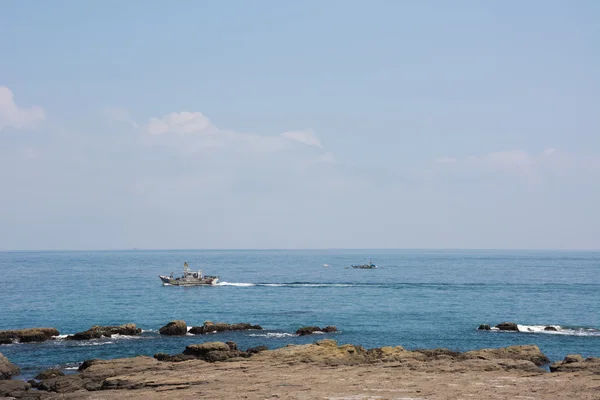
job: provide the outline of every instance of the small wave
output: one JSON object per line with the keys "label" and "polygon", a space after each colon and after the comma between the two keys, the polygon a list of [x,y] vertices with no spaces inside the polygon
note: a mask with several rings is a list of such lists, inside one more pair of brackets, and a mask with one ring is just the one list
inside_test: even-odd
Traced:
{"label": "small wave", "polygon": [[268,332],[270,333],[251,334],[248,336],[255,337],[259,337],[276,338],[295,337],[300,335],[289,333],[288,333]]}
{"label": "small wave", "polygon": [[93,341],[95,342],[89,341],[85,341],[87,342],[77,342],[76,346],[101,346],[111,344],[115,343],[112,341]]}
{"label": "small wave", "polygon": [[595,328],[575,327],[565,327],[558,325],[525,325],[517,324],[518,331],[502,331],[495,327],[491,327],[491,331],[507,333],[515,333],[538,334],[560,335],[567,336],[587,336],[600,337],[600,329]]}
{"label": "small wave", "polygon": [[153,333],[158,331],[154,329],[149,329],[147,330],[142,330],[142,333]]}

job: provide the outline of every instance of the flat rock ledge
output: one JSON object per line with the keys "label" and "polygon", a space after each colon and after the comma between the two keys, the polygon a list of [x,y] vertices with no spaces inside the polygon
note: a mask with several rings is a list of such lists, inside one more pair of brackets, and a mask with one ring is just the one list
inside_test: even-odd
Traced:
{"label": "flat rock ledge", "polygon": [[142,329],[137,327],[135,323],[131,323],[118,326],[102,326],[96,325],[85,331],[76,333],[74,335],[70,335],[65,338],[68,340],[84,340],[99,339],[105,337],[110,337],[113,335],[121,335],[136,336],[142,334]]}
{"label": "flat rock ledge", "polygon": [[214,323],[210,321],[205,321],[202,326],[196,326],[192,327],[189,331],[190,334],[198,335],[212,333],[224,332],[233,331],[256,330],[262,330],[263,328],[259,325],[254,325],[247,323],[241,323],[231,324],[220,322]]}
{"label": "flat rock ledge", "polygon": [[36,342],[42,342],[53,338],[54,337],[59,335],[59,331],[55,328],[26,328],[28,329],[14,330],[8,330],[0,331],[0,344],[9,344],[17,342],[23,343]]}
{"label": "flat rock ledge", "polygon": [[[354,393],[378,381],[378,391],[390,387],[392,391],[408,382],[418,382],[420,390],[410,398],[458,398],[468,390],[473,390],[477,398],[514,398],[515,394],[512,390],[532,388],[535,384],[536,396],[543,396],[544,390],[554,393],[549,385],[571,385],[571,390],[580,389],[597,396],[597,384],[581,372],[600,373],[600,359],[569,355],[563,361],[553,364],[552,370],[558,372],[579,372],[559,381],[545,376],[556,375],[538,367],[549,361],[536,345],[527,345],[459,352],[446,349],[407,350],[400,346],[369,349],[349,344],[338,345],[335,340],[327,339],[304,345],[291,345],[273,350],[260,349],[239,351],[235,342],[211,342],[189,345],[178,355],[157,355],[153,358],[144,356],[107,360],[89,360],[80,365],[78,375],[51,376],[34,383],[37,390],[31,390],[31,383],[11,380],[0,381],[0,395],[31,399],[63,399],[176,398],[244,398],[288,397],[299,390],[307,390],[305,398],[330,398],[334,390]],[[511,384],[505,385],[489,383],[511,378]]]}

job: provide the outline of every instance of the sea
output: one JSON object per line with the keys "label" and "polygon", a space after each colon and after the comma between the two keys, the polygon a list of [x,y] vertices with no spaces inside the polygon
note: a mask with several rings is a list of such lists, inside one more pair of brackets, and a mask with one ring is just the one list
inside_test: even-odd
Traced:
{"label": "sea", "polygon": [[[41,343],[0,345],[0,352],[23,370],[19,378],[28,379],[45,369],[55,367],[74,372],[83,360],[95,358],[103,359],[182,352],[186,345],[211,341],[235,341],[241,349],[262,345],[272,349],[292,344],[304,344],[327,338],[368,348],[400,345],[407,349],[444,348],[460,351],[535,343],[553,362],[573,353],[589,356],[600,356],[600,252],[463,250],[333,250],[208,250],[52,251],[0,252],[0,330],[55,326],[61,334],[57,339]],[[169,337],[158,334],[159,328],[179,318],[191,326],[201,325],[206,321],[234,323],[244,322],[261,325],[264,329],[193,336]],[[140,336],[120,336],[88,341],[64,340],[66,335],[86,330],[94,325],[118,325],[132,322],[144,330]],[[185,260],[192,270],[200,269],[207,275],[220,275],[220,284],[216,286],[192,287],[163,286],[158,275],[182,275]],[[309,325],[337,327],[338,332],[297,337],[296,329]],[[480,324],[495,325],[505,321],[518,323],[521,332],[482,331],[477,329]],[[378,269],[353,269],[348,266],[368,262],[370,257]],[[556,327],[555,331],[544,330],[548,326]]]}

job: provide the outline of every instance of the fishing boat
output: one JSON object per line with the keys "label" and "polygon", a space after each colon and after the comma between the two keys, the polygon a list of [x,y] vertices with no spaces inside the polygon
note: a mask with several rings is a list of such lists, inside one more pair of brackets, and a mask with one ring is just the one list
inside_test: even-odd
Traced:
{"label": "fishing boat", "polygon": [[190,270],[187,262],[184,262],[184,272],[183,276],[179,277],[174,277],[173,273],[169,276],[159,275],[159,277],[165,286],[191,286],[216,285],[219,279],[219,276],[204,275],[202,271],[203,270],[193,271]]}
{"label": "fishing boat", "polygon": [[371,260],[370,258],[368,264],[352,265],[351,266],[352,268],[359,269],[373,269],[377,268],[377,265],[373,264]]}

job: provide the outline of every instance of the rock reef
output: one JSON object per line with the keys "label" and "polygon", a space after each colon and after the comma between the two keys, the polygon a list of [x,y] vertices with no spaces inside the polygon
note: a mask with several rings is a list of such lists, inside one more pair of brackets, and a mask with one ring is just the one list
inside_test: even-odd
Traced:
{"label": "rock reef", "polygon": [[263,328],[259,325],[252,325],[248,323],[241,323],[231,324],[220,322],[214,323],[210,321],[205,321],[202,326],[196,326],[192,327],[189,331],[190,334],[199,335],[203,334],[223,332],[232,331],[255,330],[262,330]]}
{"label": "rock reef", "polygon": [[295,333],[301,336],[309,335],[315,333],[329,333],[336,332],[337,328],[334,326],[327,326],[323,328],[321,328],[317,326],[308,326],[300,328]]}
{"label": "rock reef", "polygon": [[110,337],[113,335],[123,335],[134,336],[142,334],[142,329],[137,327],[135,323],[130,323],[118,326],[102,326],[96,325],[85,331],[76,333],[76,334],[67,336],[66,339],[69,340],[85,340],[98,339],[104,337]]}
{"label": "rock reef", "polygon": [[50,339],[54,337],[59,335],[59,331],[55,328],[27,328],[29,329],[13,330],[8,330],[0,331],[0,344],[9,344],[15,342],[27,343],[32,342],[42,342]]}

